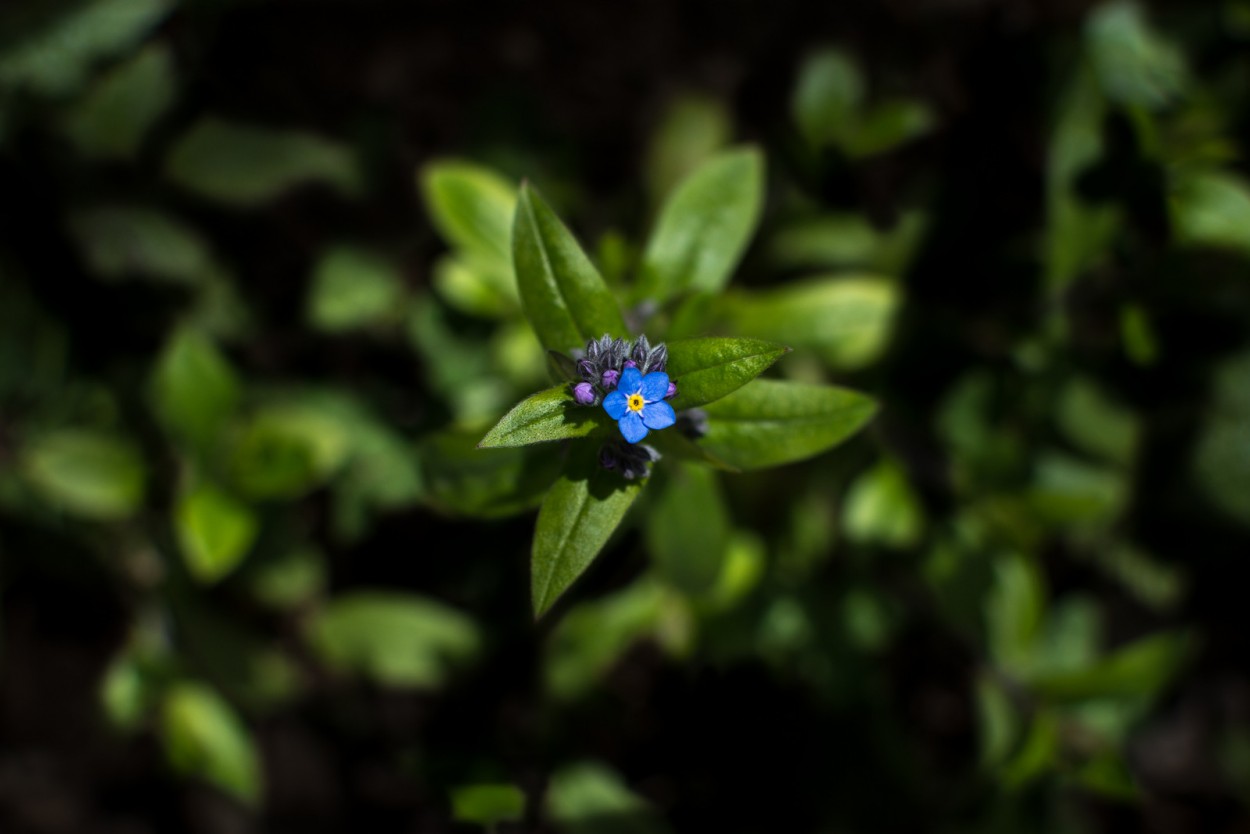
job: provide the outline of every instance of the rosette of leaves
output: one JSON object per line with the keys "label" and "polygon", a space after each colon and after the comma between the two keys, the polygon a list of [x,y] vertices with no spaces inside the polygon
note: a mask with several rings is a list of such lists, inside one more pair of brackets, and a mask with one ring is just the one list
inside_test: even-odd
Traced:
{"label": "rosette of leaves", "polygon": [[[721,293],[759,222],[764,163],[755,149],[734,149],[712,156],[677,186],[662,207],[642,255],[634,284],[620,289],[637,304],[627,317],[618,298],[569,230],[531,185],[520,186],[512,229],[512,264],[522,312],[550,358],[554,385],[526,398],[504,415],[477,445],[485,451],[547,443],[562,464],[543,493],[532,548],[532,598],[535,615],[544,613],[593,561],[651,480],[645,468],[625,478],[621,467],[602,466],[604,444],[624,450],[619,424],[598,401],[580,404],[574,397],[578,361],[589,346],[604,339],[643,342],[626,321],[646,327],[655,346],[678,319],[683,332],[706,332],[712,322],[698,322],[703,300]],[[678,415],[677,426],[650,433],[645,442],[663,459],[657,466],[700,466],[732,471],[745,471],[797,461],[831,449],[860,429],[872,416],[877,405],[863,394],[830,385],[757,378],[790,350],[784,345],[752,338],[708,337],[667,341],[666,372],[677,388],[669,402]],[[665,489],[668,502],[681,501],[681,490]],[[697,408],[696,419],[683,419]]]}

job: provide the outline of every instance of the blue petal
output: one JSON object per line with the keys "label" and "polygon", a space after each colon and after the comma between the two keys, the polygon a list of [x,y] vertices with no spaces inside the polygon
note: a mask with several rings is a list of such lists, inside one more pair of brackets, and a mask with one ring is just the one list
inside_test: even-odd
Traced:
{"label": "blue petal", "polygon": [[657,430],[670,427],[676,420],[674,409],[666,402],[660,401],[646,404],[641,412],[642,420],[646,427]]}
{"label": "blue petal", "polygon": [[619,420],[627,412],[627,396],[618,388],[607,395],[603,402],[603,406],[611,418]]}
{"label": "blue petal", "polygon": [[642,385],[642,377],[637,368],[625,368],[618,383],[617,390],[621,390],[627,395],[637,393]]}
{"label": "blue petal", "polygon": [[664,400],[670,380],[665,372],[653,372],[646,375],[641,381],[641,391],[646,402],[651,403]]}
{"label": "blue petal", "polygon": [[648,434],[648,429],[644,424],[644,422],[637,412],[629,412],[619,419],[618,425],[624,438],[631,444],[636,443],[643,439]]}

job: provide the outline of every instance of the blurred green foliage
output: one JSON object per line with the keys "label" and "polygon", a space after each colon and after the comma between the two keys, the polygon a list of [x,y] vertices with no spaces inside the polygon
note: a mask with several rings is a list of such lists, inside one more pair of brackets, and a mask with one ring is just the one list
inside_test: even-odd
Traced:
{"label": "blurred green foliage", "polygon": [[[976,116],[900,56],[825,42],[788,54],[787,91],[764,119],[733,97],[671,87],[615,188],[579,178],[576,158],[512,130],[396,161],[378,148],[396,137],[359,118],[273,116],[208,97],[197,32],[239,8],[158,0],[82,0],[4,9],[0,53],[0,155],[14,234],[0,242],[0,660],[5,688],[34,680],[55,711],[76,685],[91,697],[92,758],[157,769],[162,790],[186,780],[275,831],[295,817],[287,767],[308,758],[311,790],[350,792],[356,805],[324,825],[393,827],[387,790],[421,803],[427,826],[559,831],[765,830],[756,803],[775,828],[802,830],[1098,831],[1193,802],[1245,823],[1250,727],[1243,705],[1198,712],[1246,684],[1237,572],[1250,524],[1250,172],[1245,168],[1248,6],[1154,8],[1127,0],[1096,4],[1031,42],[1035,89],[1013,89],[1004,116]],[[545,351],[645,329],[673,340],[732,339],[743,386],[704,403],[709,431],[698,444],[656,436],[664,458],[646,491],[609,482],[583,447],[547,440],[561,404]],[[30,608],[94,634],[89,657],[66,663]],[[998,148],[1027,172],[973,171],[962,144]],[[0,700],[0,745],[34,745],[14,717],[25,696]],[[1189,720],[1197,764],[1168,760],[1167,732]],[[696,400],[703,354],[674,350]],[[586,303],[536,309],[531,299],[552,288]],[[39,663],[83,669],[63,688]],[[570,595],[555,601],[601,547],[605,553]],[[529,569],[531,530],[551,558]],[[601,429],[561,425],[567,439]],[[155,765],[127,744],[160,750]]]}

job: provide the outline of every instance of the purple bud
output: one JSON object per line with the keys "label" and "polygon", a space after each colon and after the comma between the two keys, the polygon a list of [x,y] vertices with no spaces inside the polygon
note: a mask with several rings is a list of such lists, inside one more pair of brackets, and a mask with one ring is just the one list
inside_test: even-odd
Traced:
{"label": "purple bud", "polygon": [[669,399],[673,397],[677,393],[677,389],[676,384],[670,381],[665,395],[665,399]]}
{"label": "purple bud", "polygon": [[581,382],[573,386],[573,395],[576,402],[581,405],[590,405],[594,404],[596,397],[593,387],[587,382]]}
{"label": "purple bud", "polygon": [[602,383],[604,387],[610,390],[614,389],[618,384],[620,376],[620,372],[612,369],[608,369],[603,372],[602,377]]}
{"label": "purple bud", "polygon": [[638,368],[637,363],[632,359],[627,359],[624,363],[624,368]]}

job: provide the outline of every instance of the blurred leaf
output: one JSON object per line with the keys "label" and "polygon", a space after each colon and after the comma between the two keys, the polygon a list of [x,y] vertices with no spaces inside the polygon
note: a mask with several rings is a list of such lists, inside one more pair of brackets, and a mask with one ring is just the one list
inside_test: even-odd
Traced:
{"label": "blurred leaf", "polygon": [[575,449],[565,474],[558,478],[547,492],[540,507],[533,542],[531,562],[531,579],[533,610],[536,618],[544,614],[590,564],[607,542],[640,492],[642,483],[623,480],[619,474],[599,466],[594,445],[584,443]]}
{"label": "blurred leaf", "polygon": [[1128,499],[1126,478],[1123,473],[1090,465],[1070,457],[1046,451],[1036,458],[1034,481],[1027,495],[1029,504],[1040,521],[1063,526],[1095,526],[1109,523],[1119,516]]}
{"label": "blurred leaf", "polygon": [[1046,605],[1046,594],[1043,577],[1031,559],[1017,554],[1000,558],[995,561],[995,576],[993,588],[984,601],[989,650],[994,661],[1004,670],[1014,674],[1028,672],[1035,660],[1035,649],[1044,621]]}
{"label": "blurred leaf", "polygon": [[1059,293],[1082,272],[1102,258],[1108,248],[1120,222],[1119,210],[1114,204],[1087,205],[1077,192],[1077,179],[1091,166],[1102,158],[1104,151],[1102,131],[1106,107],[1088,72],[1078,71],[1061,99],[1055,125],[1050,138],[1047,161],[1047,225],[1046,258],[1047,288],[1052,293]]}
{"label": "blurred leaf", "polygon": [[606,413],[601,407],[578,406],[573,399],[568,384],[553,387],[532,395],[519,403],[503,417],[477,444],[482,449],[519,446],[585,436],[610,425]]}
{"label": "blurred leaf", "polygon": [[666,607],[672,605],[674,594],[655,581],[644,578],[606,596],[574,605],[556,626],[546,646],[543,667],[547,690],[557,699],[566,702],[581,698],[638,641],[655,636]]}
{"label": "blurred leaf", "polygon": [[1221,171],[1190,174],[1181,179],[1172,190],[1169,201],[1172,225],[1177,243],[1182,245],[1218,247],[1250,255],[1250,184],[1236,175]]}
{"label": "blurred leaf", "polygon": [[811,55],[802,64],[791,102],[791,113],[804,139],[810,146],[817,148],[836,142],[858,118],[858,114],[865,97],[865,84],[858,66],[849,55],[840,49],[830,48]]}
{"label": "blurred leaf", "polygon": [[258,532],[259,522],[250,508],[214,486],[204,484],[194,488],[180,498],[174,512],[174,525],[183,559],[191,575],[199,582],[210,583],[218,581],[235,569],[250,549]]}
{"label": "blurred leaf", "polygon": [[0,55],[0,88],[26,88],[45,96],[58,96],[73,92],[83,84],[94,64],[101,59],[125,52],[144,37],[175,6],[171,0],[83,0],[65,13],[59,15],[39,31],[27,33]]}
{"label": "blurred leaf", "polygon": [[350,438],[346,425],[340,416],[294,402],[269,406],[259,411],[244,425],[232,448],[229,461],[235,484],[249,499],[296,498],[321,483],[343,464],[350,450]]}
{"label": "blurred leaf", "polygon": [[666,831],[649,804],[628,789],[614,772],[602,765],[589,761],[566,766],[552,775],[547,791],[545,802],[548,814],[561,830],[579,834],[649,834]]}
{"label": "blurred leaf", "polygon": [[515,786],[508,784],[477,784],[457,787],[452,790],[451,797],[453,819],[459,822],[475,823],[490,828],[502,822],[519,822],[524,815],[526,800],[525,794]]}
{"label": "blurred leaf", "polygon": [[480,649],[480,637],[475,623],[467,616],[439,602],[418,595],[381,591],[353,591],[333,599],[307,623],[306,637],[324,663],[333,668],[362,675],[383,686],[406,688],[427,688],[441,686],[454,667],[474,658]]}
{"label": "blurred leaf", "polygon": [[31,439],[21,451],[22,468],[31,485],[49,502],[66,512],[86,519],[108,521],[126,518],[134,514],[143,502],[145,489],[145,464],[133,444],[112,434],[80,429],[66,429],[39,435]]}
{"label": "blurred leaf", "polygon": [[451,430],[433,434],[420,444],[419,453],[430,499],[435,508],[450,514],[481,518],[503,517],[519,513],[538,505],[546,491],[560,474],[564,456],[551,447],[501,448],[484,451],[476,446],[481,432],[466,430]]}
{"label": "blurred leaf", "polygon": [[418,296],[411,305],[406,329],[409,340],[421,357],[429,383],[450,409],[458,422],[471,425],[494,418],[515,399],[515,395],[500,377],[492,362],[489,344],[482,339],[463,332],[463,324],[457,321],[445,307],[429,297]]}
{"label": "blurred leaf", "polygon": [[100,685],[100,698],[105,713],[112,726],[127,730],[137,729],[150,711],[152,693],[142,671],[132,658],[124,654],[114,659],[106,671]]}
{"label": "blurred leaf", "polygon": [[449,244],[489,260],[496,260],[505,265],[511,262],[511,236],[518,195],[516,186],[494,171],[485,167],[457,160],[435,160],[424,165],[419,173],[418,180],[425,207],[438,231]]}
{"label": "blurred leaf", "polygon": [[698,597],[710,593],[723,572],[731,532],[729,512],[716,475],[707,468],[673,463],[667,467],[664,476],[652,490],[645,531],[647,544],[653,564],[664,579],[685,594]]}
{"label": "blurred leaf", "polygon": [[1099,548],[1094,557],[1096,565],[1123,585],[1133,596],[1146,605],[1160,611],[1172,610],[1181,600],[1186,587],[1185,577],[1177,567],[1161,562],[1130,544],[1123,542],[1109,548]]}
{"label": "blurred leaf", "polygon": [[1185,68],[1182,56],[1175,46],[1151,29],[1139,5],[1131,0],[1112,0],[1094,9],[1085,21],[1085,36],[1090,57],[1103,90],[1109,98],[1122,104],[1157,109],[1171,102],[1182,92],[1185,85]]}
{"label": "blurred leaf", "polygon": [[523,184],[518,200],[512,241],[514,266],[523,309],[544,348],[563,352],[584,347],[587,341],[605,335],[624,336],[627,330],[616,300],[569,231],[533,188]]}
{"label": "blurred leaf", "polygon": [[254,207],[268,202],[305,183],[323,183],[350,197],[361,191],[361,175],[353,151],[339,144],[308,132],[265,128],[232,123],[215,117],[206,117],[198,122],[174,144],[165,160],[165,174],[174,183],[207,199],[236,207]]}
{"label": "blurred leaf", "polygon": [[516,284],[511,266],[508,262],[468,255],[447,255],[435,262],[432,284],[439,295],[448,305],[466,314],[488,318],[500,318],[511,315],[519,309]]}
{"label": "blurred leaf", "polygon": [[65,131],[81,153],[88,156],[108,158],[133,158],[148,131],[173,102],[175,91],[175,67],[169,50],[164,44],[155,44],[148,47],[105,75],[91,87],[87,95],[67,113],[63,123]]}
{"label": "blurred leaf", "polygon": [[194,329],[184,327],[175,331],[163,349],[151,378],[151,393],[155,410],[164,425],[175,434],[204,449],[216,436],[238,405],[240,394],[238,381],[229,363],[208,339]]}
{"label": "blurred leaf", "polygon": [[1155,363],[1159,354],[1159,347],[1157,338],[1145,311],[1138,305],[1124,305],[1120,312],[1120,332],[1125,354],[1136,365],[1147,367]]}
{"label": "blurred leaf", "polygon": [[732,609],[760,584],[767,565],[767,551],[763,539],[751,533],[739,530],[731,532],[721,572],[713,589],[699,601],[701,609],[716,611]]}
{"label": "blurred leaf", "polygon": [[262,603],[276,609],[290,609],[304,604],[319,594],[326,585],[325,557],[322,552],[310,546],[291,548],[277,557],[248,566],[247,583],[251,594]]}
{"label": "blurred leaf", "polygon": [[865,588],[852,588],[843,596],[841,608],[841,619],[848,643],[857,650],[867,653],[876,653],[886,647],[894,630],[894,620],[885,598],[873,591]]}
{"label": "blurred leaf", "polygon": [[1117,752],[1107,751],[1091,758],[1082,764],[1074,774],[1077,782],[1087,789],[1110,798],[1128,801],[1140,798],[1140,793],[1132,774],[1123,758]]}
{"label": "blurred leaf", "polygon": [[1239,354],[1221,362],[1213,372],[1211,401],[1196,444],[1191,465],[1197,482],[1209,501],[1224,514],[1245,526],[1250,526],[1250,384],[1250,351]]}
{"label": "blurred leaf", "polygon": [[691,94],[678,97],[669,103],[649,143],[644,168],[648,194],[653,204],[658,204],[683,179],[730,140],[732,135],[731,117],[722,103],[714,98]]}
{"label": "blurred leaf", "polygon": [[706,406],[709,430],[700,443],[712,453],[731,465],[744,470],[774,466],[803,459],[829,450],[862,428],[875,414],[877,407],[873,400],[859,393],[837,387],[761,379],[757,379],[727,396]]}
{"label": "blurred leaf", "polygon": [[743,335],[783,341],[794,346],[812,348],[834,368],[855,369],[871,363],[884,351],[892,332],[895,314],[902,300],[894,282],[869,276],[828,276],[815,278],[773,290],[730,293],[722,300],[721,312],[732,332]]}
{"label": "blurred leaf", "polygon": [[749,148],[722,152],[711,158],[680,183],[664,203],[645,249],[637,291],[639,299],[662,302],[685,291],[717,291],[727,283],[754,233],[762,210],[764,167],[761,151]]}
{"label": "blurred leaf", "polygon": [[929,132],[934,125],[934,117],[929,107],[922,101],[906,99],[881,101],[865,112],[862,118],[849,129],[843,131],[842,148],[850,158],[864,158],[889,151]]}
{"label": "blurred leaf", "polygon": [[1190,653],[1194,643],[1189,635],[1181,632],[1165,632],[1139,639],[1091,664],[1080,669],[1036,675],[1031,682],[1031,688],[1037,695],[1055,703],[1067,703],[1106,697],[1153,697],[1172,680]]}
{"label": "blurred leaf", "polygon": [[173,686],[166,696],[163,713],[163,733],[166,756],[174,768],[183,774],[201,779],[217,787],[247,805],[254,806],[259,802],[262,790],[261,764],[258,752],[247,728],[227,703],[205,685],[187,682]]}
{"label": "blurred leaf", "polygon": [[668,359],[666,370],[671,380],[677,384],[677,393],[672,402],[673,407],[678,410],[696,407],[717,400],[738,389],[759,375],[789,351],[788,347],[755,339],[704,338],[668,342]]}
{"label": "blurred leaf", "polygon": [[1012,751],[1021,733],[1021,719],[1009,695],[998,680],[984,671],[977,679],[977,706],[981,753],[980,760],[983,767],[992,768],[1000,766]]}
{"label": "blurred leaf", "polygon": [[1114,402],[1092,381],[1083,377],[1073,377],[1064,386],[1060,394],[1057,409],[1057,420],[1065,435],[1081,450],[1121,465],[1129,465],[1137,448],[1140,426],[1135,414]]}
{"label": "blurred leaf", "polygon": [[402,310],[404,291],[401,277],[395,266],[372,252],[349,245],[338,245],[324,252],[315,266],[307,304],[307,319],[313,327],[327,333],[341,332],[396,320]]}
{"label": "blurred leaf", "polygon": [[93,273],[103,278],[118,279],[135,275],[189,285],[198,284],[207,277],[220,272],[207,242],[199,233],[172,216],[159,210],[141,207],[116,205],[76,212],[70,216],[69,227]]}
{"label": "blurred leaf", "polygon": [[829,213],[811,217],[802,217],[783,224],[768,239],[767,251],[772,262],[780,269],[865,269],[893,277],[901,275],[910,261],[923,233],[927,227],[927,217],[922,211],[910,210],[901,213],[893,228],[881,231],[859,213]]}
{"label": "blurred leaf", "polygon": [[1054,766],[1060,752],[1059,725],[1054,715],[1047,711],[1038,711],[1035,715],[1021,747],[1014,758],[998,771],[1002,782],[1007,788],[1017,790],[1028,785]]}
{"label": "blurred leaf", "polygon": [[843,524],[847,537],[852,541],[874,543],[895,548],[910,548],[918,543],[923,532],[924,518],[918,498],[908,483],[905,472],[893,462],[883,460],[871,469],[860,475],[848,488],[843,509]]}

